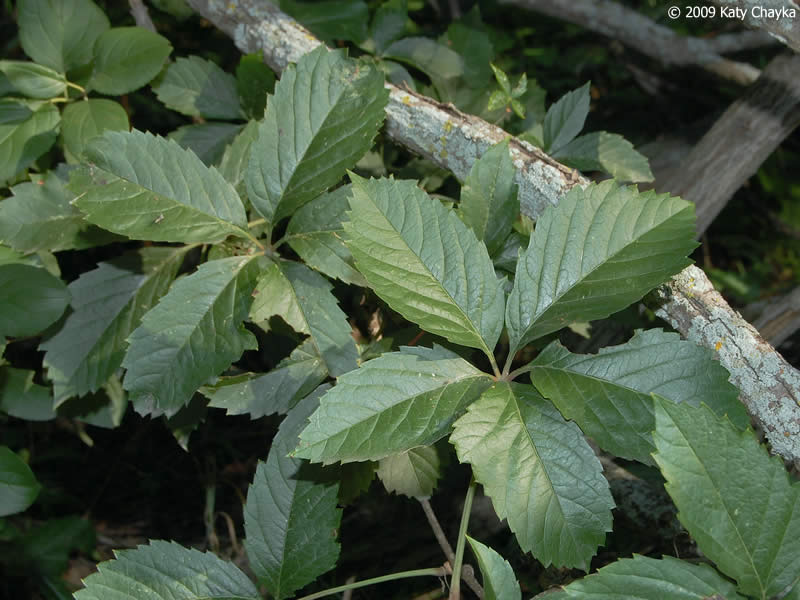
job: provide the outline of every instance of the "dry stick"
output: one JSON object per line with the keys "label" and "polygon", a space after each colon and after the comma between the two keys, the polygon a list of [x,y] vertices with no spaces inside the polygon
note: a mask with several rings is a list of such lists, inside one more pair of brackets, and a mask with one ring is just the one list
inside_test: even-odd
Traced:
{"label": "dry stick", "polygon": [[800,286],[783,296],[771,299],[766,304],[760,315],[753,323],[763,337],[769,341],[772,345],[777,347],[791,335],[800,328]]}
{"label": "dry stick", "polygon": [[736,50],[736,41],[743,48],[769,43],[769,37],[754,36],[749,32],[742,38],[738,38],[738,34],[729,34],[720,42],[693,37],[679,35],[670,28],[656,23],[635,10],[609,0],[571,0],[567,2],[560,0],[501,0],[501,4],[510,4],[574,23],[617,40],[666,65],[695,65],[746,86],[757,79],[760,71],[751,65],[723,58],[719,52]]}
{"label": "dry stick", "polygon": [[[716,356],[731,373],[731,381],[741,389],[741,399],[771,443],[773,451],[790,460],[800,462],[800,373],[790,365],[716,293],[702,270],[690,266],[658,291],[665,302],[658,312],[687,338],[717,352]],[[474,116],[466,115],[451,107],[387,84],[391,96],[386,111],[386,133],[396,142],[450,171],[463,182],[473,162],[490,146],[509,136],[506,132]],[[310,33],[271,5],[258,0],[239,0],[236,4],[221,0],[187,0],[198,12],[232,37],[240,50],[247,53],[262,51],[266,63],[279,72],[288,64],[320,44]],[[511,152],[517,171],[516,177],[523,212],[535,220],[547,206],[555,204],[574,185],[588,185],[588,180],[526,143],[511,139]]]}
{"label": "dry stick", "polygon": [[655,188],[692,201],[696,204],[698,233],[703,233],[737,190],[755,173],[765,160],[800,123],[800,55],[792,53],[773,58],[758,81],[747,89],[741,98],[737,99],[715,123],[709,131],[694,147],[668,179],[656,182]]}
{"label": "dry stick", "polygon": [[745,23],[751,26],[765,31],[797,52],[800,52],[800,4],[795,0],[710,0],[719,6],[719,10],[731,11],[738,9],[738,15],[733,15],[728,12],[731,18],[743,18]]}
{"label": "dry stick", "polygon": [[[455,553],[446,536],[436,516],[428,499],[418,499],[421,505],[431,528],[440,546],[451,565],[454,563]],[[462,578],[479,598],[483,598],[483,588],[475,577],[473,569],[471,565],[465,564],[462,568]]]}
{"label": "dry stick", "polygon": [[147,29],[153,32],[157,31],[149,15],[147,8],[141,0],[129,0],[130,10],[131,14],[133,17],[137,26]]}

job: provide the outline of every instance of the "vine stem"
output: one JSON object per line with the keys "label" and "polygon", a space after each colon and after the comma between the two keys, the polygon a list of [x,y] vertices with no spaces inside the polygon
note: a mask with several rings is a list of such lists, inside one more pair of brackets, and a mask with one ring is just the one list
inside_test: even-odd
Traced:
{"label": "vine stem", "polygon": [[449,600],[460,600],[460,593],[461,573],[466,540],[466,534],[473,501],[475,494],[477,485],[473,475],[466,495],[459,530],[450,589]]}
{"label": "vine stem", "polygon": [[312,600],[350,590],[399,579],[426,576],[442,577],[446,575],[444,567],[439,567],[398,572],[378,577],[354,582],[333,588],[314,593],[297,599],[298,600]]}

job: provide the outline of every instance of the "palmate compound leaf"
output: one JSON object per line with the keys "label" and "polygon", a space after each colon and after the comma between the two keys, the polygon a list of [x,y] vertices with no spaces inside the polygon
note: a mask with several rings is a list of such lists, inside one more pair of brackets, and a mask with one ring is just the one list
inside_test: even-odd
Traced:
{"label": "palmate compound leaf", "polygon": [[751,431],[739,431],[725,418],[718,417],[706,406],[695,408],[685,404],[675,404],[654,394],[656,426],[654,438],[657,451],[654,458],[666,480],[666,489],[678,508],[678,518],[696,541],[701,551],[724,573],[737,581],[740,592],[764,599],[771,597],[800,580],[800,483],[792,482],[779,457],[770,457]]}
{"label": "palmate compound leaf", "polygon": [[467,540],[478,561],[484,584],[484,600],[521,600],[521,591],[512,568],[508,562],[499,554],[491,548],[468,536]]}
{"label": "palmate compound leaf", "polygon": [[135,598],[146,598],[150,600],[257,600],[261,598],[255,586],[244,573],[232,563],[223,560],[212,553],[186,548],[174,542],[155,540],[148,545],[140,545],[137,549],[115,551],[116,559],[98,563],[98,571],[84,580],[85,588],[74,593],[76,600],[129,600]]}
{"label": "palmate compound leaf", "polygon": [[508,300],[506,318],[512,354],[527,343],[575,322],[604,318],[636,301],[690,263],[686,256],[697,245],[694,239],[694,209],[692,204],[678,198],[652,192],[638,193],[634,187],[621,187],[611,180],[598,185],[592,184],[585,189],[575,187],[556,206],[548,208],[537,222],[526,252],[521,256],[517,265],[514,287]]}
{"label": "palmate compound leaf", "polygon": [[686,402],[694,407],[705,401],[718,415],[727,414],[741,430],[748,426],[749,418],[743,404],[738,399],[738,390],[728,382],[729,373],[713,357],[712,352],[689,341],[681,340],[679,334],[653,329],[646,331],[637,331],[632,339],[625,344],[605,348],[593,355],[572,354],[556,341],[547,346],[530,365],[531,381],[542,394],[553,402],[565,418],[573,421],[602,448],[618,456],[654,465],[650,455],[655,449],[652,438],[655,421],[651,392],[655,392],[675,402]]}
{"label": "palmate compound leaf", "polygon": [[327,377],[328,372],[321,358],[316,352],[313,338],[308,338],[272,370],[262,374],[247,374],[222,378],[213,385],[204,386],[199,391],[211,400],[208,406],[226,409],[228,415],[249,414],[252,419],[277,413],[285,414],[302,398],[317,387]]}
{"label": "palmate compound leaf", "polygon": [[481,158],[474,162],[469,174],[461,189],[459,207],[460,214],[464,221],[486,245],[490,255],[494,256],[501,248],[519,214],[519,201],[517,195],[517,186],[514,180],[515,170],[509,151],[509,141],[505,140],[487,150]]}
{"label": "palmate compound leaf", "polygon": [[54,144],[57,136],[57,131],[60,121],[60,114],[57,107],[52,103],[41,101],[22,101],[14,103],[18,110],[27,107],[29,111],[24,119],[16,118],[10,121],[0,123],[0,184],[4,183],[20,171],[28,167]]}
{"label": "palmate compound leaf", "polygon": [[450,440],[455,446],[460,462],[471,462],[475,479],[483,485],[499,517],[505,518],[523,550],[529,551],[546,566],[552,564],[588,570],[590,559],[611,529],[613,501],[599,461],[576,425],[565,421],[552,404],[540,396],[532,386],[498,382],[486,391],[455,424]]}
{"label": "palmate compound leaf", "polygon": [[239,359],[244,350],[258,347],[254,336],[244,328],[243,323],[248,314],[258,273],[258,261],[253,257],[234,256],[204,263],[193,274],[178,280],[156,306],[144,315],[139,326],[128,338],[130,345],[122,365],[128,370],[123,383],[137,411],[143,414],[172,416],[187,404],[197,389]]}
{"label": "palmate compound leaf", "polygon": [[263,122],[259,126],[259,137],[253,145],[246,179],[248,196],[255,209],[269,222],[275,223],[318,195],[337,182],[370,148],[384,117],[384,108],[388,100],[388,92],[384,89],[383,76],[375,67],[365,62],[349,59],[340,51],[328,51],[323,45],[302,57],[295,67],[291,66],[285,70],[268,104]]}
{"label": "palmate compound leaf", "polygon": [[86,214],[87,220],[103,228],[135,239],[176,242],[216,242],[228,236],[248,237],[245,209],[234,189],[215,168],[206,167],[195,154],[182,148],[173,141],[135,130],[131,132],[108,132],[89,143],[84,153],[91,162],[90,173],[96,185],[72,202]]}
{"label": "palmate compound leaf", "polygon": [[356,368],[358,354],[346,316],[339,307],[336,298],[331,292],[331,285],[325,278],[298,262],[282,260],[271,265],[261,273],[257,286],[253,293],[255,297],[250,314],[251,320],[257,323],[265,321],[274,316],[279,316],[296,331],[310,336],[316,354],[321,357],[328,372],[335,377]]}
{"label": "palmate compound leaf", "polygon": [[251,568],[273,597],[279,600],[292,596],[293,592],[334,567],[341,547],[335,540],[343,511],[337,507],[338,482],[315,480],[315,475],[319,475],[319,469],[312,469],[305,461],[287,456],[297,444],[297,437],[310,415],[318,406],[320,397],[329,386],[325,385],[299,402],[289,413],[281,425],[274,439],[266,462],[259,462],[253,482],[250,486],[244,511],[245,544]]}
{"label": "palmate compound leaf", "polygon": [[504,294],[501,281],[497,279],[485,246],[454,212],[430,197],[412,181],[397,181],[389,179],[368,180],[352,175],[353,183],[349,219],[344,225],[346,242],[371,288],[392,308],[427,331],[440,335],[457,344],[480,349],[491,357],[502,329]]}
{"label": "palmate compound leaf", "polygon": [[188,247],[151,247],[140,249],[108,262],[100,263],[97,268],[82,275],[68,286],[72,299],[70,305],[72,310],[59,330],[38,347],[46,352],[43,363],[53,384],[56,406],[71,397],[97,391],[119,367],[125,354],[129,334],[137,327],[142,316],[156,304],[157,300],[167,292],[183,261]]}
{"label": "palmate compound leaf", "polygon": [[606,600],[610,598],[630,600],[711,600],[716,598],[730,600],[743,600],[732,583],[708,565],[692,563],[667,556],[657,559],[634,554],[632,558],[620,559],[600,569],[596,573],[575,581],[555,592],[549,591],[535,597],[544,600]]}
{"label": "palmate compound leaf", "polygon": [[388,353],[366,363],[358,369],[339,377],[337,385],[322,398],[319,409],[311,416],[309,424],[300,436],[300,442],[294,456],[324,463],[376,460],[419,446],[431,444],[448,433],[454,419],[491,384],[491,379],[462,358],[438,345],[431,349],[419,347],[403,347],[400,352]]}
{"label": "palmate compound leaf", "polygon": [[324,193],[302,207],[295,213],[289,222],[286,233],[287,242],[306,264],[330,277],[337,278],[345,282],[366,287],[367,283],[362,274],[354,268],[352,256],[343,239],[343,222],[346,218],[352,186],[347,184],[329,193]]}

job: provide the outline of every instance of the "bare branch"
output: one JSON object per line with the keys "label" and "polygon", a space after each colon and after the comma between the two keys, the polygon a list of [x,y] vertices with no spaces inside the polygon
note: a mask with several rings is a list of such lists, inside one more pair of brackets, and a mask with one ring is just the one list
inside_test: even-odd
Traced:
{"label": "bare branch", "polygon": [[786,295],[769,300],[760,315],[753,324],[763,337],[769,341],[772,345],[777,347],[796,331],[800,328],[800,286]]}
{"label": "bare branch", "polygon": [[[723,58],[720,54],[720,48],[730,50],[734,39],[728,36],[721,42],[686,36],[681,36],[668,27],[660,25],[635,10],[609,0],[572,0],[565,2],[558,0],[501,0],[501,4],[509,4],[535,11],[580,25],[588,29],[615,39],[666,65],[696,65],[746,86],[757,79],[760,71],[751,65]],[[753,44],[753,38],[746,38],[746,44]]]}
{"label": "bare branch", "polygon": [[157,31],[150,17],[147,9],[142,0],[129,0],[130,10],[132,16],[133,16],[137,26],[147,29],[153,32]]}
{"label": "bare branch", "polygon": [[758,81],[747,90],[743,96],[734,102],[686,157],[668,179],[656,183],[655,187],[696,203],[698,233],[703,233],[733,195],[758,169],[764,161],[800,123],[800,54],[780,55],[771,61]]}
{"label": "bare branch", "polygon": [[[800,373],[793,368],[746,323],[718,294],[700,269],[689,267],[658,291],[666,302],[659,312],[687,338],[716,351],[721,363],[732,373],[732,380],[740,386],[742,399],[753,417],[763,428],[775,451],[787,459],[800,462],[800,407],[797,402],[800,391]],[[451,107],[387,84],[391,100],[386,111],[386,131],[393,140],[449,170],[463,181],[473,163],[491,145],[508,136],[504,131],[474,116],[466,115]],[[240,0],[234,4],[221,0],[188,0],[195,10],[232,36],[239,50],[247,53],[261,50],[267,63],[278,71],[321,43],[310,33],[272,6],[259,0]],[[555,204],[573,185],[588,185],[588,180],[526,143],[512,140],[511,147],[517,174],[522,211],[534,219],[550,204]]]}
{"label": "bare branch", "polygon": [[711,0],[723,10],[739,10],[737,18],[743,19],[750,26],[766,31],[797,52],[800,52],[800,4],[795,0]]}

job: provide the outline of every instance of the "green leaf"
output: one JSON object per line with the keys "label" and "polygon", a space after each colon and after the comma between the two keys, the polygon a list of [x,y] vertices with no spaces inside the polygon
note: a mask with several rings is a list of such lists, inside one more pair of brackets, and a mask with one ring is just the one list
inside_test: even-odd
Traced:
{"label": "green leaf", "polygon": [[483,90],[489,85],[492,74],[491,63],[495,55],[493,45],[486,31],[479,29],[463,20],[450,23],[446,33],[446,42],[449,47],[460,55],[464,63],[464,84],[470,87]]}
{"label": "green leaf", "polygon": [[312,415],[308,427],[302,432],[295,456],[323,463],[376,460],[423,445],[431,444],[448,433],[453,421],[490,383],[489,377],[455,354],[438,346],[433,349],[406,346],[399,352],[385,354],[338,378],[337,385],[323,397],[318,410]]}
{"label": "green leaf", "polygon": [[99,263],[96,269],[83,274],[69,285],[72,311],[68,315],[59,331],[40,345],[39,349],[46,352],[43,363],[53,384],[56,406],[70,397],[97,391],[120,366],[127,348],[126,339],[138,325],[142,317],[169,288],[181,265],[188,248],[182,247],[150,247],[131,252],[111,261]]}
{"label": "green leaf", "polygon": [[296,331],[310,336],[317,354],[321,357],[328,371],[335,377],[356,368],[357,351],[346,316],[338,306],[336,298],[332,295],[330,283],[323,277],[301,264],[293,261],[281,261],[272,265],[262,273],[254,293],[255,299],[252,306],[251,319],[255,322],[265,321],[275,315],[279,316]]}
{"label": "green leaf", "polygon": [[310,337],[272,370],[264,374],[247,374],[233,377],[223,378],[212,386],[205,386],[199,391],[211,400],[209,406],[226,409],[228,415],[249,414],[252,419],[277,413],[285,414],[300,400],[316,388],[326,377],[328,373],[321,358],[316,353],[313,341]]}
{"label": "green leaf", "polygon": [[236,124],[212,122],[182,126],[170,133],[167,137],[175,141],[184,148],[192,151],[209,167],[218,163],[221,159],[227,146],[242,129],[242,125]]}
{"label": "green leaf", "polygon": [[196,390],[239,358],[245,349],[254,349],[258,346],[253,335],[242,324],[248,313],[258,272],[258,262],[251,257],[236,256],[203,263],[195,273],[177,281],[156,306],[144,315],[139,326],[128,338],[130,345],[122,365],[127,371],[123,384],[138,412],[155,416],[163,413],[170,417],[187,404]]}
{"label": "green leaf", "polygon": [[519,202],[517,196],[517,186],[514,181],[515,171],[509,152],[509,139],[487,149],[482,157],[475,161],[466,180],[462,186],[459,207],[460,214],[465,223],[472,228],[479,240],[483,240],[491,256],[495,255],[501,248],[519,214]]}
{"label": "green leaf", "polygon": [[414,498],[428,498],[432,495],[441,476],[441,462],[435,447],[429,446],[419,446],[398,454],[391,455],[380,460],[377,472],[387,491],[405,495]]}
{"label": "green leaf", "polygon": [[484,600],[521,600],[521,591],[511,565],[499,555],[496,551],[472,538],[467,536],[467,540],[478,561],[484,584]]}
{"label": "green leaf", "polygon": [[630,341],[621,345],[603,348],[595,355],[572,354],[556,341],[547,346],[531,364],[531,381],[544,396],[551,400],[566,418],[574,421],[604,449],[618,456],[654,465],[650,455],[655,449],[651,433],[655,427],[652,391],[675,402],[685,402],[695,407],[704,401],[720,416],[727,413],[740,429],[749,425],[749,417],[743,405],[738,399],[738,389],[728,382],[729,373],[713,357],[712,351],[680,338],[679,334],[653,329],[646,331],[637,331]]}
{"label": "green leaf", "polygon": [[490,96],[487,105],[487,110],[494,111],[504,107],[509,103],[509,97],[504,91],[500,90],[495,90]]}
{"label": "green leaf", "polygon": [[108,230],[135,238],[157,241],[210,242],[219,241],[230,235],[247,238],[245,210],[242,203],[232,186],[213,168],[206,167],[194,153],[183,149],[175,142],[134,130],[128,133],[108,132],[91,142],[85,152],[92,164],[91,174],[96,185],[73,202],[86,214],[88,220]]}
{"label": "green leaf", "polygon": [[494,74],[496,80],[502,92],[504,92],[504,96],[510,97],[511,93],[511,88],[509,79],[505,72],[500,68],[490,63],[490,66]]}
{"label": "green leaf", "polygon": [[77,67],[88,64],[92,59],[95,40],[109,28],[109,22],[102,10],[89,0],[21,0],[17,3],[20,42],[26,54],[39,64],[47,66],[61,73],[65,73]]}
{"label": "green leaf", "polygon": [[245,199],[247,195],[245,177],[248,166],[251,146],[258,136],[258,121],[252,120],[247,123],[225,149],[219,164],[218,170],[228,182],[232,184],[241,198]]}
{"label": "green leaf", "polygon": [[551,154],[556,153],[576,137],[583,127],[589,111],[590,99],[590,83],[586,82],[582,87],[567,93],[548,109],[543,122],[543,150]]}
{"label": "green leaf", "polygon": [[380,55],[393,42],[402,37],[405,31],[406,24],[408,17],[407,0],[389,0],[381,4],[377,9],[370,27],[370,36],[373,42],[376,53]]}
{"label": "green leaf", "polygon": [[22,541],[21,553],[33,564],[38,572],[57,577],[64,573],[68,566],[70,555],[73,551],[80,551],[86,554],[94,552],[96,542],[94,529],[89,521],[80,517],[72,516],[55,519],[49,519],[42,524],[28,531]]}
{"label": "green leaf", "polygon": [[345,282],[366,287],[367,282],[363,275],[355,269],[352,255],[343,240],[343,225],[349,205],[349,198],[352,186],[346,185],[319,196],[299,209],[290,220],[286,232],[286,239],[292,248],[307,265],[330,277],[337,278]]}
{"label": "green leaf", "polygon": [[169,108],[189,116],[211,119],[232,120],[241,119],[243,115],[239,102],[236,79],[211,61],[197,56],[189,56],[188,58],[179,57],[166,70],[153,89],[159,100]]}
{"label": "green leaf", "polygon": [[0,124],[0,184],[5,182],[24,169],[28,167],[51,147],[56,140],[60,117],[57,107],[53,104],[45,102],[29,102],[28,106],[32,112],[24,121],[16,121],[8,123]]}
{"label": "green leaf", "polygon": [[107,130],[128,131],[130,127],[127,114],[122,106],[117,102],[104,99],[90,99],[86,101],[70,103],[64,110],[62,116],[62,132],[65,154],[71,162],[79,162],[84,149],[90,140]]}
{"label": "green leaf", "polygon": [[30,117],[33,112],[29,106],[27,101],[17,98],[0,98],[0,125],[7,124],[18,124],[23,122]]}
{"label": "green leaf", "polygon": [[35,500],[41,490],[41,486],[28,466],[18,455],[5,446],[0,446],[0,517],[11,515],[26,510]]}
{"label": "green leaf", "polygon": [[455,424],[450,440],[455,445],[460,461],[471,463],[476,480],[482,484],[500,519],[506,518],[523,551],[529,551],[546,566],[552,564],[588,570],[590,559],[611,529],[613,501],[599,461],[576,425],[565,421],[554,407],[530,386],[500,382],[488,389]]}
{"label": "green leaf", "polygon": [[0,335],[15,337],[36,335],[53,323],[62,315],[69,302],[70,295],[64,283],[44,269],[24,264],[7,264],[0,266]]}
{"label": "green leaf", "polygon": [[75,196],[67,191],[64,181],[53,171],[47,171],[42,177],[36,176],[32,182],[21,183],[11,188],[13,196],[0,202],[0,240],[21,252],[28,253],[44,250],[55,252],[72,249],[81,249],[112,242],[116,236],[95,228],[86,222],[81,212],[69,203]]}
{"label": "green leaf", "polygon": [[549,207],[538,220],[527,250],[518,261],[514,288],[508,300],[506,318],[512,353],[530,341],[562,328],[573,322],[601,319],[626,307],[691,263],[685,256],[697,245],[694,241],[694,209],[691,203],[653,191],[638,193],[634,187],[620,187],[611,180],[597,185],[591,184],[585,190],[575,186],[555,207]]}
{"label": "green leaf", "polygon": [[529,241],[528,237],[521,234],[513,230],[504,241],[502,246],[496,255],[493,259],[493,263],[496,268],[502,269],[513,275],[515,272],[520,254],[523,253]]}
{"label": "green leaf", "polygon": [[280,0],[279,5],[282,10],[293,17],[317,36],[328,43],[337,40],[348,40],[359,44],[366,36],[366,25],[369,19],[369,10],[367,4],[362,0],[316,0],[312,3],[289,0]]}
{"label": "green leaf", "polygon": [[779,457],[770,457],[751,431],[740,432],[727,419],[718,417],[706,406],[699,408],[673,403],[655,395],[656,428],[653,436],[658,452],[653,456],[666,480],[665,486],[678,509],[678,518],[696,541],[703,554],[713,561],[722,572],[736,580],[742,593],[765,599],[778,594],[800,577],[800,483],[792,482]]}
{"label": "green leaf", "polygon": [[744,600],[737,592],[734,585],[709,566],[704,564],[694,564],[668,556],[657,559],[634,554],[632,558],[620,559],[600,569],[594,574],[574,581],[558,591],[541,595],[543,600],[565,600],[574,598],[581,600],[603,600],[609,598],[624,598],[628,600],[710,600],[714,598],[733,600]]}
{"label": "green leaf", "polygon": [[452,88],[453,82],[463,74],[464,66],[461,56],[449,48],[429,38],[423,37],[407,37],[394,42],[384,50],[382,57],[398,61],[418,69],[429,77],[441,98],[449,98],[453,92]]}
{"label": "green leaf", "polygon": [[620,181],[647,182],[653,181],[653,175],[650,169],[648,159],[634,149],[633,145],[620,135],[601,131],[579,136],[564,146],[557,152],[551,154],[554,158],[574,168],[584,171],[591,171],[595,170],[607,172]]}
{"label": "green leaf", "polygon": [[244,113],[250,118],[261,119],[264,115],[268,95],[273,93],[275,85],[275,76],[273,72],[264,62],[260,52],[242,56],[236,70],[236,87]]}
{"label": "green leaf", "polygon": [[0,70],[8,79],[17,91],[30,98],[43,99],[48,99],[63,95],[66,88],[66,81],[64,75],[47,67],[31,62],[20,61],[0,60]]}
{"label": "green leaf", "polygon": [[300,58],[296,67],[287,67],[268,104],[264,120],[259,126],[259,137],[253,145],[246,179],[249,199],[258,212],[272,224],[287,216],[337,182],[370,148],[384,117],[384,108],[388,100],[381,73],[368,63],[347,59],[342,51],[328,51],[322,46]]}
{"label": "green leaf", "polygon": [[174,542],[154,541],[132,550],[115,550],[116,559],[99,563],[97,572],[84,579],[85,588],[74,593],[75,600],[105,600],[131,598],[147,598],[151,600],[257,600],[261,597],[250,579],[232,563],[223,560],[210,552],[203,553],[193,549],[188,549]]}
{"label": "green leaf", "polygon": [[0,371],[0,411],[14,417],[31,421],[47,421],[55,418],[56,414],[53,407],[53,396],[51,388],[33,383],[35,371],[8,367],[2,367]]}
{"label": "green leaf", "polygon": [[287,415],[274,439],[266,462],[259,462],[253,482],[249,488],[244,512],[245,544],[251,568],[259,580],[277,600],[292,596],[294,591],[298,590],[335,566],[341,548],[336,539],[343,511],[337,507],[338,483],[315,482],[314,473],[304,461],[287,456],[296,445],[298,436],[309,416],[318,406],[323,388],[303,400]]}
{"label": "green leaf", "polygon": [[108,95],[123,95],[134,91],[151,81],[161,70],[172,49],[171,45],[167,39],[158,34],[139,27],[118,27],[110,29],[99,36],[94,46],[94,68],[86,88]]}
{"label": "green leaf", "polygon": [[344,224],[346,240],[358,267],[376,293],[394,309],[426,330],[446,338],[455,343],[483,350],[490,356],[501,332],[504,295],[485,247],[451,209],[432,199],[412,181],[366,180],[353,175],[353,193],[350,199],[350,220]]}

